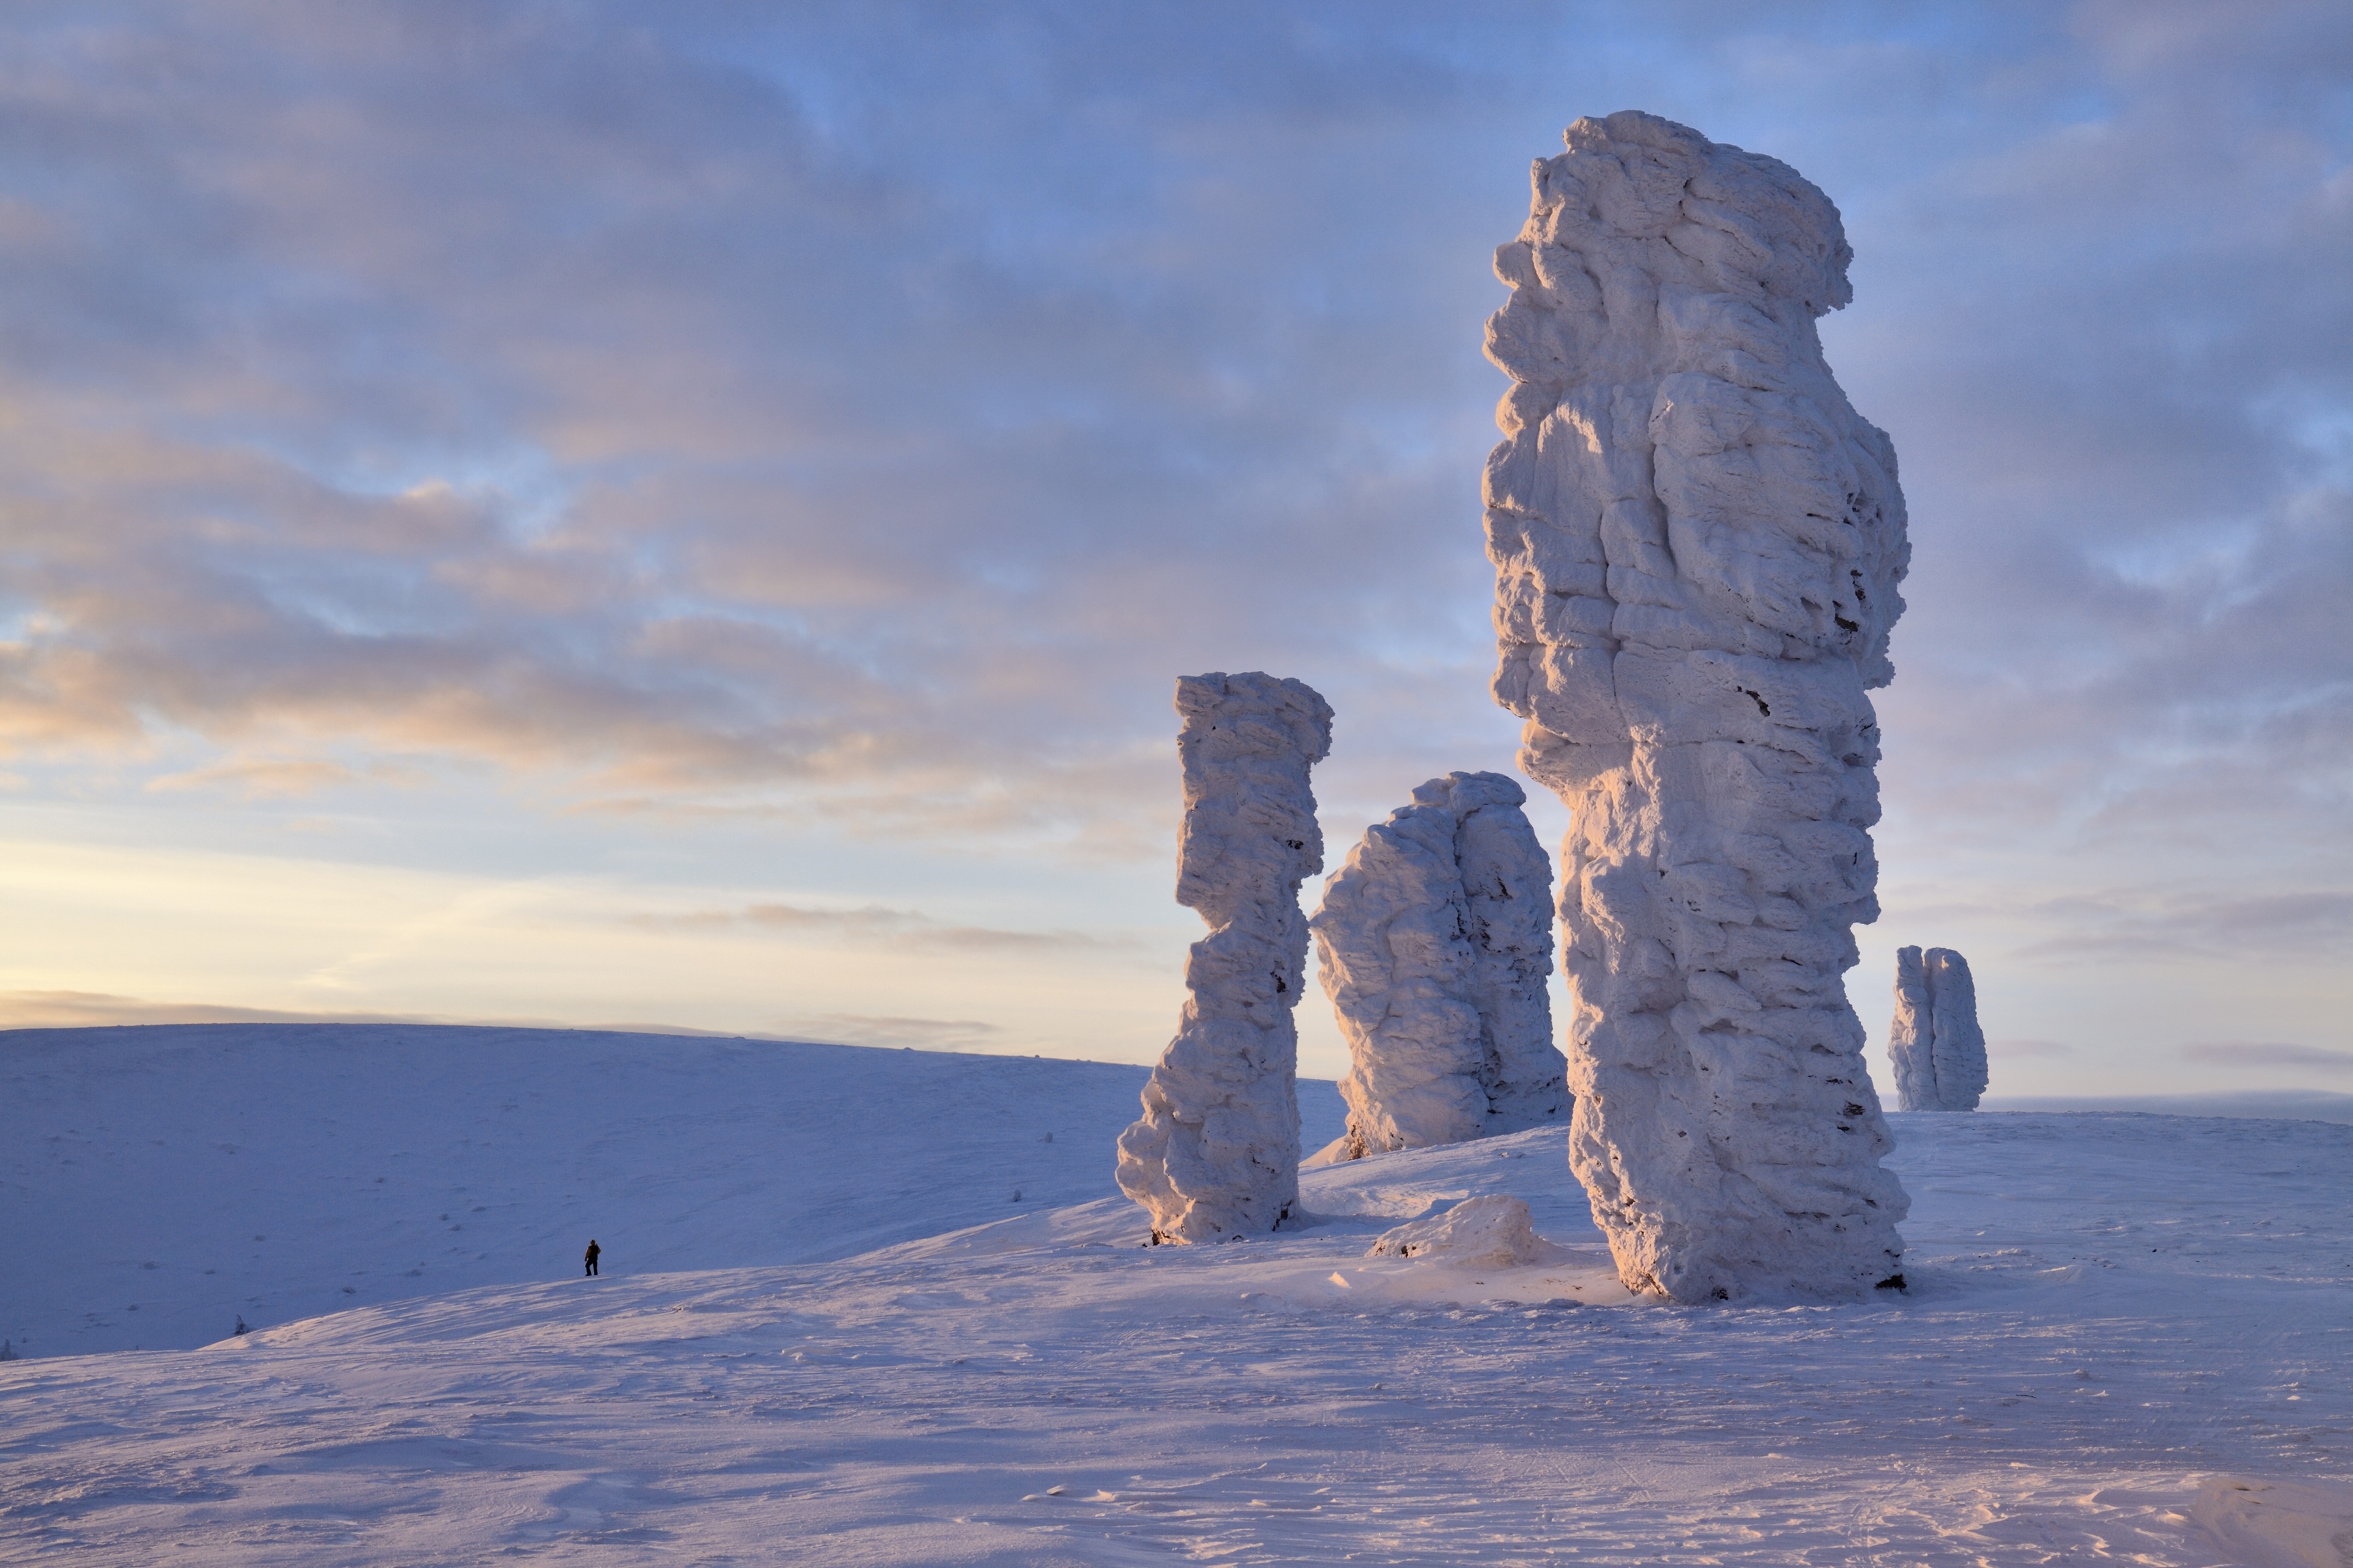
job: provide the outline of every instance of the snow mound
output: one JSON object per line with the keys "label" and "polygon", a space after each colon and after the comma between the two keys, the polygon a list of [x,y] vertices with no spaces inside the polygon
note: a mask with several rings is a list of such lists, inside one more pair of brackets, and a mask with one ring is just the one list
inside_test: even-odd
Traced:
{"label": "snow mound", "polygon": [[1511,1268],[1532,1266],[1546,1260],[1548,1247],[1534,1231],[1529,1204],[1516,1195],[1495,1194],[1464,1199],[1440,1214],[1398,1226],[1378,1236],[1366,1256],[1408,1258],[1461,1267]]}
{"label": "snow mound", "polygon": [[2353,1487],[2341,1482],[2285,1481],[2221,1475],[2206,1480],[2189,1513],[2243,1568],[2341,1568],[2353,1562]]}

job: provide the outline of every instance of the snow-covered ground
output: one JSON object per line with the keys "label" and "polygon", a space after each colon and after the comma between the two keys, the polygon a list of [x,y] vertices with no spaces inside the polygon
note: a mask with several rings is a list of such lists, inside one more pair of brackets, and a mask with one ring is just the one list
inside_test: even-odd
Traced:
{"label": "snow-covered ground", "polygon": [[[102,1190],[193,1215],[227,1161],[274,1147],[276,1181],[219,1193],[229,1206],[267,1197],[341,1247],[319,1215],[367,1205],[378,1173],[401,1205],[344,1222],[370,1246],[448,1235],[438,1194],[483,1182],[502,1145],[558,1150],[541,1192],[633,1207],[680,1248],[736,1247],[741,1267],[671,1272],[635,1228],[597,1234],[629,1269],[596,1280],[395,1274],[412,1293],[191,1350],[37,1358],[0,1365],[0,1558],[266,1563],[462,1563],[508,1556],[679,1563],[1613,1563],[2327,1564],[2353,1561],[2353,1127],[2105,1113],[1894,1117],[1898,1166],[1914,1198],[1908,1290],[1850,1307],[1673,1309],[1630,1301],[1617,1289],[1554,1130],[1304,1172],[1302,1190],[1319,1224],[1240,1246],[1141,1248],[1141,1212],[1107,1191],[1110,1140],[1130,1114],[1136,1069],[663,1039],[709,1065],[667,1076],[646,1047],[585,1036],[539,1067],[544,1107],[605,1105],[575,1162],[520,1121],[527,1082],[479,1037],[405,1073],[326,1053],[341,1078],[248,1028],[194,1039],[178,1066],[77,1082],[71,1040],[28,1070],[20,1037],[0,1037],[9,1159],[33,1149],[38,1192],[12,1163],[2,1216],[9,1312],[28,1279],[73,1257],[70,1229],[31,1230],[21,1205]],[[1521,1195],[1556,1249],[1546,1264],[1494,1272],[1363,1255],[1381,1229],[1482,1192]],[[218,1133],[206,1055],[238,1043],[271,1132]],[[80,1164],[51,1168],[18,1108],[24,1082],[79,1111]],[[500,1223],[554,1275],[573,1272],[583,1209]],[[182,1126],[134,1180],[122,1127]],[[726,1117],[707,1096],[741,1076]],[[414,1172],[368,1168],[406,1148]],[[55,1172],[115,1172],[84,1189]]]}
{"label": "snow-covered ground", "polygon": [[[1137,1114],[1143,1067],[686,1036],[404,1026],[209,1025],[0,1032],[0,1337],[28,1356],[200,1346],[226,1336],[239,1319],[258,1326],[458,1288],[565,1278],[593,1236],[607,1275],[818,1260],[1112,1193],[1110,1141]],[[1302,1116],[1314,1144],[1340,1135],[1345,1110],[1332,1083],[1301,1084]]]}

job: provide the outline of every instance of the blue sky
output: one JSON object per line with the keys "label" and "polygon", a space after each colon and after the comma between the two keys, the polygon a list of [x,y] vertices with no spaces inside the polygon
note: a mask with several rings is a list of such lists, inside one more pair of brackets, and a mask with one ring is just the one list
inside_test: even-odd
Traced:
{"label": "blue sky", "polygon": [[[1340,714],[1318,788],[1335,855],[1432,773],[1510,763],[1514,725],[1494,706],[1476,484],[1504,379],[1479,355],[1493,252],[1525,214],[1527,167],[1577,115],[1641,107],[1796,165],[1842,208],[1857,300],[1822,325],[1833,369],[1901,454],[1915,551],[1883,718],[1883,902],[1849,985],[1877,1039],[1897,943],[1957,945],[1977,969],[2000,1092],[2353,1086],[2348,739],[2353,739],[2353,15],[2338,5],[47,5],[12,11],[0,54],[0,1019],[31,1022],[319,1013],[672,1026],[1148,1061],[1168,1035],[1194,917],[1172,904],[1174,677],[1256,668],[1309,679]],[[1314,998],[1303,1011],[1308,1071],[1337,1069],[1336,1037]]]}

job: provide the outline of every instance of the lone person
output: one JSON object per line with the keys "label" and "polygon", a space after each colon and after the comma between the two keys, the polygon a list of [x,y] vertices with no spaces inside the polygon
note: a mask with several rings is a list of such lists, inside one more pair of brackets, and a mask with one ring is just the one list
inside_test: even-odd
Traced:
{"label": "lone person", "polygon": [[596,1277],[598,1273],[598,1260],[601,1249],[596,1240],[592,1238],[587,1245],[584,1257],[586,1277]]}

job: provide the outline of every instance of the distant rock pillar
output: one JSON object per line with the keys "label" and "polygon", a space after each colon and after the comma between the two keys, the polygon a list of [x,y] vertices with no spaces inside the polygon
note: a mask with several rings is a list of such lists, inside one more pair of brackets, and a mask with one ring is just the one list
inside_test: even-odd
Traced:
{"label": "distant rock pillar", "polygon": [[1897,953],[1894,1013],[1889,1034],[1889,1052],[1896,1081],[1900,1110],[1906,1111],[1970,1111],[1977,1109],[1989,1079],[1985,1044],[1977,1016],[1973,979],[1966,959],[1954,949],[1904,947]]}
{"label": "distant rock pillar", "polygon": [[1350,1110],[1343,1158],[1523,1131],[1567,1116],[1566,1062],[1554,1042],[1546,984],[1551,965],[1552,868],[1522,809],[1525,796],[1516,782],[1493,773],[1455,773],[1418,786],[1409,804],[1371,827],[1329,881],[1310,928],[1317,945],[1320,978],[1350,1047],[1352,1067],[1338,1087]]}
{"label": "distant rock pillar", "polygon": [[1565,154],[1535,163],[1529,220],[1494,260],[1512,298],[1489,321],[1488,354],[1512,376],[1485,480],[1489,552],[1497,571],[1498,702],[1525,720],[1522,767],[1558,793],[1574,816],[1558,866],[1567,977],[1571,1159],[1628,1287],[1684,1301],[1758,1297],[1849,1298],[1898,1277],[1906,1197],[1881,1160],[1893,1147],[1862,1059],[1864,1037],[1841,979],[1857,959],[1851,926],[1875,918],[1878,729],[1866,689],[1883,685],[1909,549],[1892,443],[1855,412],[1826,366],[1814,321],[1851,300],[1848,247],[1833,204],[1789,167],[1644,113],[1574,123]]}
{"label": "distant rock pillar", "polygon": [[1302,881],[1323,868],[1323,846],[1308,772],[1329,752],[1333,712],[1323,698],[1303,682],[1253,673],[1180,679],[1176,692],[1185,812],[1179,840],[1177,901],[1200,912],[1211,932],[1190,948],[1181,1025],[1143,1090],[1144,1115],[1118,1139],[1117,1181],[1123,1191],[1148,1210],[1155,1242],[1202,1242],[1267,1234],[1296,1211],[1300,1154],[1294,1008],[1303,991],[1308,933],[1297,896]]}

